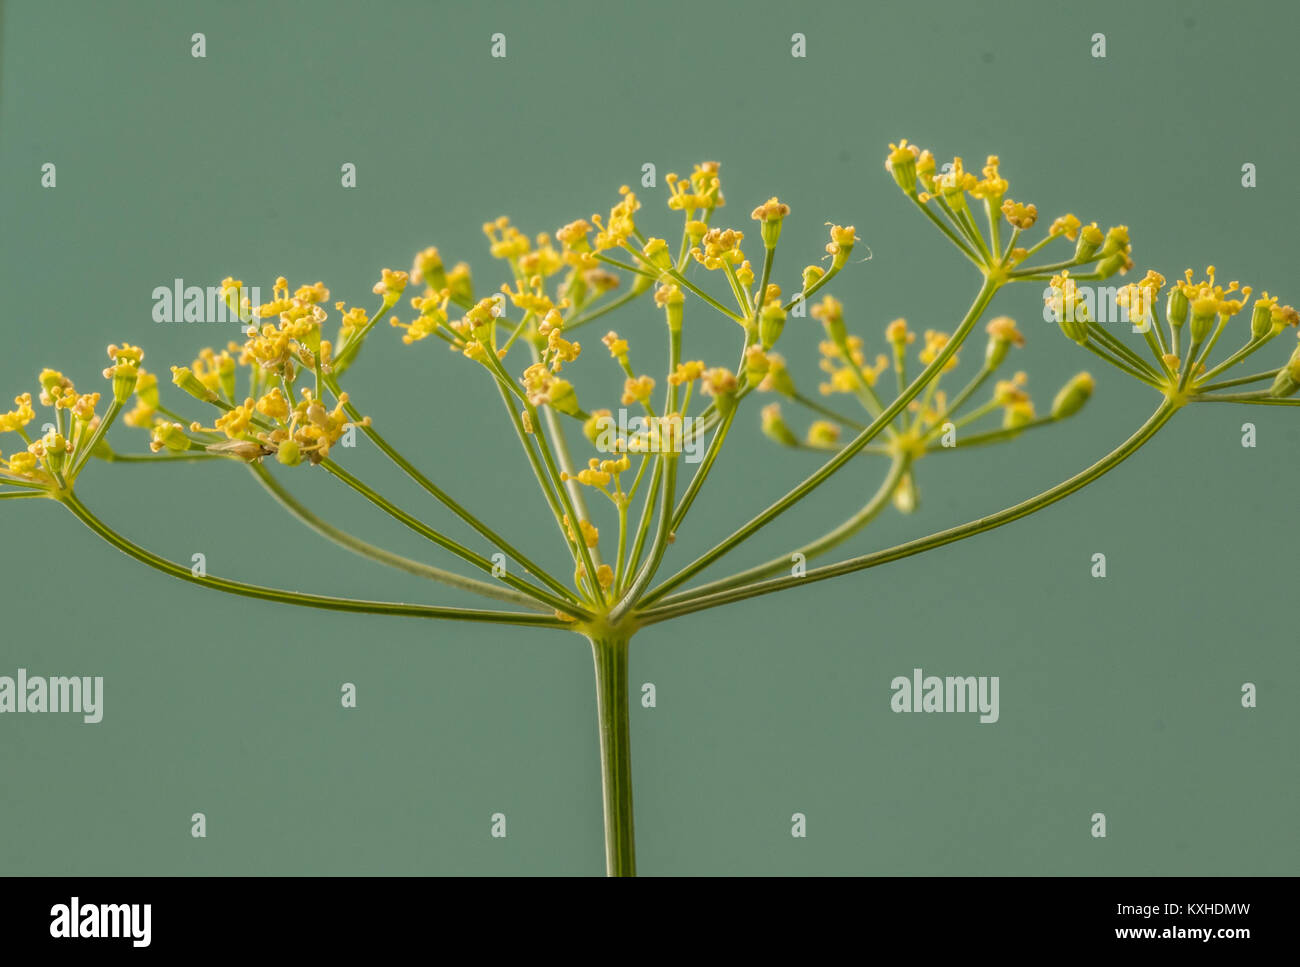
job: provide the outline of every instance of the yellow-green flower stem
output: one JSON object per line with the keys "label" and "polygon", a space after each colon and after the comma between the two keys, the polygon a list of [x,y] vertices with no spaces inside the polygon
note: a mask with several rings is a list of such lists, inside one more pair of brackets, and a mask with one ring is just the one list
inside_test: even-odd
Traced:
{"label": "yellow-green flower stem", "polygon": [[355,330],[345,346],[341,347],[332,364],[334,373],[341,373],[348,367],[368,334],[372,331],[375,326],[399,301],[398,297],[383,299],[380,307],[372,318],[359,330]]}
{"label": "yellow-green flower stem", "polygon": [[1164,358],[1165,352],[1160,326],[1154,313],[1153,307],[1151,317],[1144,329],[1142,334],[1155,361],[1160,368],[1160,377],[1166,385],[1173,383],[1175,375]]}
{"label": "yellow-green flower stem", "polygon": [[631,290],[601,305],[576,314],[572,319],[565,322],[563,329],[566,333],[595,320],[626,305],[651,290],[647,289],[642,292]]}
{"label": "yellow-green flower stem", "polygon": [[986,277],[974,301],[952,337],[913,382],[864,430],[817,471],[723,541],[669,578],[648,594],[642,603],[647,604],[654,602],[727,553],[806,496],[846,464],[892,422],[907,406],[939,373],[964,342],[995,295],[1001,283]]}
{"label": "yellow-green flower stem", "polygon": [[[1206,384],[1200,381],[1196,387],[1199,392],[1215,391],[1248,384],[1261,381],[1274,379],[1280,371],[1280,367],[1275,369],[1242,377]],[[1209,378],[1210,374],[1206,374],[1202,379]]]}
{"label": "yellow-green flower stem", "polygon": [[[333,460],[325,459],[319,465],[376,506],[414,532],[487,573],[491,573],[494,568],[492,562],[454,540],[440,533],[395,505],[369,487]],[[574,605],[566,599],[558,597],[512,575],[508,572],[501,576],[500,580],[525,595],[544,603],[557,610],[581,619],[590,617],[589,613]]]}
{"label": "yellow-green flower stem", "polygon": [[176,454],[167,453],[151,454],[124,454],[112,452],[106,455],[95,457],[107,463],[183,463],[199,461],[239,459],[229,454],[198,451],[190,451]]}
{"label": "yellow-green flower stem", "polygon": [[[930,444],[925,449],[925,453],[936,453],[953,452],[980,445],[998,442],[1014,438],[1027,430],[1057,422],[1058,418],[1048,416],[1035,419],[1018,426],[985,432],[969,436],[963,439],[955,447],[945,447],[941,445]],[[934,439],[932,434],[928,439]]]}
{"label": "yellow-green flower stem", "polygon": [[[426,477],[395,449],[373,427],[366,424],[363,417],[350,401],[343,406],[349,417],[375,445],[384,454],[411,479],[485,539],[521,565],[526,571],[534,575],[555,593],[560,595],[572,604],[578,604],[577,600],[569,590],[493,530],[468,511]],[[336,377],[328,375],[325,383],[336,397],[341,393]]]}
{"label": "yellow-green flower stem", "polygon": [[[498,385],[499,393],[538,484],[551,511],[556,525],[575,565],[579,556],[563,523],[563,513],[555,492],[531,440],[533,436],[525,429],[522,419],[505,387]],[[566,594],[573,594],[566,589]]]}
{"label": "yellow-green flower stem", "polygon": [[1300,405],[1300,398],[1293,397],[1281,398],[1271,396],[1268,390],[1250,394],[1198,394],[1190,397],[1190,400],[1198,402],[1230,402],[1254,404],[1291,406]]}
{"label": "yellow-green flower stem", "polygon": [[1088,332],[1102,341],[1112,352],[1121,357],[1140,373],[1144,374],[1148,381],[1154,382],[1158,385],[1159,374],[1151,367],[1149,363],[1099,323],[1091,320],[1088,324]]}
{"label": "yellow-green flower stem", "polygon": [[1180,403],[1165,399],[1143,425],[1121,445],[1088,468],[1048,490],[997,513],[890,548],[810,570],[800,577],[784,577],[711,594],[699,595],[689,591],[666,598],[657,606],[634,614],[639,625],[648,625],[686,614],[862,570],[908,557],[983,533],[1034,513],[1074,493],[1120,464],[1150,440],[1180,408]]}
{"label": "yellow-green flower stem", "polygon": [[335,527],[305,507],[261,464],[251,463],[247,467],[260,484],[291,514],[307,526],[329,540],[361,556],[411,574],[483,596],[544,612],[551,610],[533,597],[515,592],[499,585],[481,581],[410,559],[369,543]]}
{"label": "yellow-green flower stem", "polygon": [[755,310],[750,301],[749,295],[741,284],[734,268],[729,261],[723,260],[723,269],[736,300],[739,313],[747,319],[746,326],[756,319]]}
{"label": "yellow-green flower stem", "polygon": [[139,546],[119,534],[97,517],[73,494],[65,492],[55,497],[84,524],[101,538],[127,555],[155,569],[185,581],[207,588],[237,595],[280,603],[333,611],[509,624],[570,630],[572,622],[558,616],[455,608],[343,598],[277,589],[219,578],[194,574],[190,568],[169,561]]}
{"label": "yellow-green flower stem", "polygon": [[592,647],[596,680],[597,714],[599,733],[607,870],[608,876],[636,876],[632,773],[630,750],[630,726],[628,704],[628,656],[630,639],[628,635],[606,631],[587,635]]}
{"label": "yellow-green flower stem", "polygon": [[675,532],[680,526],[702,487],[725,441],[728,432],[735,418],[737,408],[733,407],[723,419],[721,424],[711,440],[703,460],[693,476],[673,514],[669,533]]}
{"label": "yellow-green flower stem", "polygon": [[[574,473],[574,464],[565,433],[555,410],[549,406],[543,407],[547,429],[553,441],[559,469],[569,477],[564,483],[568,490],[570,500],[577,513],[577,520],[590,522],[591,516],[580,484]],[[529,343],[534,363],[541,362],[540,352],[535,344]],[[590,550],[596,567],[602,564],[598,546]],[[591,579],[592,584],[597,584],[594,574]]]}
{"label": "yellow-green flower stem", "polygon": [[[655,465],[651,477],[651,481],[644,500],[635,539],[629,556],[625,576],[630,579],[641,559],[641,555],[654,514],[655,503],[663,483],[664,463],[661,455],[647,456],[642,459]],[[621,585],[615,597],[620,596],[624,589]]]}
{"label": "yellow-green flower stem", "polygon": [[[1163,389],[1154,373],[1149,374],[1129,363],[1126,358],[1116,353],[1102,340],[1090,338],[1081,345],[1107,363],[1154,388]],[[1094,322],[1088,322],[1088,331],[1089,335],[1096,335],[1100,330],[1100,326]]]}
{"label": "yellow-green flower stem", "polygon": [[664,275],[670,278],[679,285],[691,292],[719,312],[743,326],[746,322],[745,318],[729,309],[689,281],[682,272],[675,269],[662,270],[656,266],[634,247],[625,243],[624,247],[640,262],[647,267],[645,271],[640,273],[650,275],[659,281]]}
{"label": "yellow-green flower stem", "polygon": [[770,280],[775,258],[776,246],[765,249],[759,284],[754,302],[751,322],[756,325],[758,320],[758,314],[766,298],[767,288]]}
{"label": "yellow-green flower stem", "polygon": [[796,392],[789,398],[801,405],[843,426],[859,431],[865,430],[866,425],[858,421],[848,418],[808,397],[804,394]]}
{"label": "yellow-green flower stem", "polygon": [[[1201,388],[1212,388],[1205,385],[1206,381],[1211,380],[1220,373],[1238,364],[1268,343],[1275,337],[1276,333],[1271,331],[1260,338],[1251,341],[1237,350],[1217,365],[1198,377],[1197,382]],[[1256,377],[1247,377],[1220,385],[1238,385],[1246,381],[1252,381],[1256,378],[1273,378],[1279,370],[1276,369],[1267,374]]]}
{"label": "yellow-green flower stem", "polygon": [[[624,617],[653,579],[661,563],[669,542],[674,514],[674,501],[676,497],[676,482],[680,453],[667,447],[658,457],[664,467],[657,529],[645,560],[626,591],[609,612],[610,623],[617,623]],[[680,362],[682,337],[681,329],[669,329],[668,373],[674,372]],[[664,412],[673,413],[677,411],[679,386],[669,382]]]}
{"label": "yellow-green flower stem", "polygon": [[[0,491],[0,500],[7,499],[14,499],[32,497],[46,497],[50,496],[47,490],[41,489],[22,490],[14,492],[8,492]],[[8,481],[3,482],[8,483]]]}
{"label": "yellow-green flower stem", "polygon": [[1186,388],[1193,374],[1193,365],[1192,361],[1197,358],[1203,339],[1193,339],[1188,351],[1186,359],[1182,361],[1181,370],[1178,383],[1178,391],[1183,392]]}
{"label": "yellow-green flower stem", "polygon": [[[851,350],[848,344],[848,336],[845,332],[839,339],[835,340],[836,348],[844,365],[850,368],[854,375],[856,384],[858,388],[856,394],[863,407],[873,418],[879,416],[883,411],[883,405],[862,370],[853,358]],[[892,436],[894,431],[892,425],[886,428],[887,434]]]}
{"label": "yellow-green flower stem", "polygon": [[983,270],[985,266],[973,249],[948,225],[929,207],[928,203],[920,201],[918,196],[913,194],[908,196],[933,224],[961,251],[963,255],[977,267]]}
{"label": "yellow-green flower stem", "polygon": [[[691,589],[690,595],[703,595],[715,593],[751,583],[791,569],[794,554],[801,554],[808,561],[839,546],[863,530],[887,507],[892,496],[913,461],[908,455],[900,455],[891,460],[887,473],[876,491],[863,507],[843,522],[817,539],[806,544],[789,553],[725,578]],[[665,604],[673,601],[675,596],[665,599]]]}
{"label": "yellow-green flower stem", "polygon": [[[533,430],[531,436],[536,444],[549,478],[562,507],[563,513],[572,523],[574,534],[568,545],[578,551],[575,562],[580,562],[586,574],[591,600],[603,606],[605,598],[596,576],[596,569],[593,558],[578,524],[579,517],[569,492],[562,479],[560,468],[548,444],[538,409],[508,375],[494,352],[490,351],[485,355],[489,369],[494,372],[502,385],[507,385],[523,404]],[[548,406],[548,422],[551,416]]]}
{"label": "yellow-green flower stem", "polygon": [[839,273],[840,269],[833,264],[831,268],[809,286],[783,305],[783,311],[790,312],[797,303],[804,302],[806,306],[810,299]]}
{"label": "yellow-green flower stem", "polygon": [[948,404],[945,410],[935,421],[935,426],[941,429],[943,424],[951,418],[969,399],[995,372],[996,368],[985,363],[971,379],[953,398]]}
{"label": "yellow-green flower stem", "polygon": [[69,470],[68,477],[74,480],[91,456],[93,451],[109,428],[116,420],[122,408],[122,404],[113,400],[93,433],[84,445],[79,445],[75,463]]}

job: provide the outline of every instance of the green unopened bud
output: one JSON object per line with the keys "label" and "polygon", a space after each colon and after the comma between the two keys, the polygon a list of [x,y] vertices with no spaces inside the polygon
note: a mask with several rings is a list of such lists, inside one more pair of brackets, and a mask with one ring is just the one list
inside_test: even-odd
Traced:
{"label": "green unopened bud", "polygon": [[892,496],[893,504],[898,511],[905,514],[912,514],[919,505],[919,492],[912,474],[909,470],[900,480]]}
{"label": "green unopened bud", "polygon": [[1285,398],[1294,395],[1300,388],[1300,347],[1298,347],[1286,365],[1280,369],[1270,389],[1270,395],[1279,398]]}
{"label": "green unopened bud", "polygon": [[1127,226],[1114,226],[1107,231],[1101,251],[1101,257],[1108,257],[1122,252],[1126,254],[1129,250],[1129,238]]}
{"label": "green unopened bud", "polygon": [[150,448],[154,453],[164,448],[176,452],[184,452],[192,448],[192,441],[187,437],[181,424],[172,422],[161,422],[154,427]]}
{"label": "green unopened bud", "polygon": [[1190,336],[1194,343],[1200,342],[1209,336],[1216,320],[1220,304],[1217,298],[1211,296],[1197,299],[1191,304],[1191,323],[1189,329]]}
{"label": "green unopened bud", "polygon": [[768,370],[760,388],[765,391],[774,391],[784,396],[791,397],[795,396],[797,391],[784,360],[780,355],[774,353],[767,356]]}
{"label": "green unopened bud", "polygon": [[799,443],[798,439],[783,420],[779,404],[773,403],[763,408],[761,412],[761,429],[764,434],[779,444],[790,447],[796,447]]}
{"label": "green unopened bud", "polygon": [[1088,340],[1088,327],[1089,317],[1086,305],[1081,300],[1070,304],[1062,304],[1058,310],[1058,320],[1061,330],[1067,337],[1081,346],[1086,344]]}
{"label": "green unopened bud", "polygon": [[46,464],[51,471],[60,473],[66,464],[69,449],[66,437],[54,430],[50,430],[40,439],[39,444],[43,451]]}
{"label": "green unopened bud", "polygon": [[671,332],[680,332],[682,328],[685,296],[679,286],[670,284],[660,285],[654,297],[657,304],[665,309],[667,326]]}
{"label": "green unopened bud", "polygon": [[292,439],[288,439],[280,444],[276,452],[276,458],[279,463],[286,466],[297,466],[301,461],[302,457],[300,448],[297,442]]}
{"label": "green unopened bud", "polygon": [[760,232],[763,243],[766,249],[770,250],[775,248],[778,242],[784,217],[788,215],[790,211],[789,206],[781,203],[775,196],[753,210],[751,217],[756,220],[760,221]]}
{"label": "green unopened bud", "polygon": [[1181,286],[1176,284],[1170,291],[1167,303],[1167,316],[1170,326],[1176,329],[1180,328],[1186,321],[1189,310],[1189,301],[1186,294]]}
{"label": "green unopened bud", "polygon": [[760,344],[764,350],[770,350],[780,338],[785,324],[786,314],[779,301],[767,303],[760,311],[759,324],[759,332]]}
{"label": "green unopened bud", "polygon": [[429,247],[416,255],[410,275],[410,280],[417,284],[423,283],[434,292],[439,292],[447,286],[447,275],[437,247]]}
{"label": "green unopened bud", "polygon": [[809,265],[802,271],[803,291],[806,292],[819,280],[824,276],[824,271],[820,266],[814,265]]}
{"label": "green unopened bud", "polygon": [[1251,331],[1251,342],[1258,341],[1273,332],[1272,310],[1275,302],[1270,300],[1262,299],[1255,302],[1253,308],[1250,327]]}
{"label": "green unopened bud", "polygon": [[112,389],[115,402],[119,404],[125,404],[135,391],[139,374],[139,368],[134,363],[119,363],[110,368],[112,383]]}
{"label": "green unopened bud", "polygon": [[550,385],[547,402],[559,413],[584,419],[589,415],[582,411],[578,403],[577,395],[571,383],[562,379],[555,379]]}
{"label": "green unopened bud", "polygon": [[199,400],[206,402],[212,402],[218,398],[216,393],[206,387],[193,373],[189,367],[172,366],[173,382],[177,387]]}
{"label": "green unopened bud", "polygon": [[986,347],[985,365],[988,370],[996,369],[1004,360],[1012,344],[1024,346],[1024,337],[1016,328],[1014,320],[1009,317],[1003,316],[991,320],[987,327],[989,341]]}
{"label": "green unopened bud", "polygon": [[1106,238],[1094,222],[1093,223],[1081,229],[1076,247],[1075,260],[1079,262],[1090,261],[1094,255],[1100,248]]}
{"label": "green unopened bud", "polygon": [[651,264],[662,271],[667,271],[673,268],[673,260],[666,241],[661,238],[650,238],[643,248],[643,257]]}
{"label": "green unopened bud", "polygon": [[1077,413],[1089,401],[1094,389],[1095,381],[1088,372],[1080,372],[1068,381],[1055,396],[1052,406],[1051,415],[1053,419],[1064,419]]}
{"label": "green unopened bud", "polygon": [[891,151],[886,160],[885,167],[893,176],[897,184],[908,196],[915,197],[917,193],[917,160],[920,153],[919,148],[903,139],[898,145],[890,144]]}
{"label": "green unopened bud", "polygon": [[1133,264],[1127,253],[1121,251],[1104,258],[1098,263],[1096,271],[1101,279],[1107,279],[1119,272],[1127,272]]}
{"label": "green unopened bud", "polygon": [[592,412],[583,424],[583,434],[594,447],[600,448],[598,442],[603,434],[611,428],[614,422],[611,411],[607,409],[599,409]]}

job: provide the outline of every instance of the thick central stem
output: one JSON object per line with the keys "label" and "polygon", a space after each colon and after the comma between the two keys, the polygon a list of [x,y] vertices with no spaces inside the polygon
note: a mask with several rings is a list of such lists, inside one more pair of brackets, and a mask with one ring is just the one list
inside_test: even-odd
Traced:
{"label": "thick central stem", "polygon": [[628,692],[628,649],[630,638],[625,635],[590,636],[593,652],[597,690],[597,707],[600,744],[607,868],[608,876],[636,876]]}

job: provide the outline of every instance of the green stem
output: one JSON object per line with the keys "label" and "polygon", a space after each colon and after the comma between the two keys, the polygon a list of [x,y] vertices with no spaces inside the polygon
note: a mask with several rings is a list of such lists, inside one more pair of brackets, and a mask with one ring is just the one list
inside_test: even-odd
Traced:
{"label": "green stem", "polygon": [[503,587],[463,576],[440,568],[407,558],[371,544],[335,527],[306,508],[264,467],[256,464],[249,464],[249,469],[262,485],[282,506],[303,523],[329,540],[359,555],[405,572],[487,597],[544,612],[548,610],[532,597],[515,592]]}
{"label": "green stem", "polygon": [[[520,551],[473,515],[421,473],[380,435],[373,427],[365,424],[364,419],[352,403],[348,402],[344,408],[349,417],[381,451],[410,478],[484,538],[517,562],[553,591],[570,601],[577,602],[567,588]],[[326,384],[336,396],[341,392],[336,379],[331,377],[326,379]]]}
{"label": "green stem", "polygon": [[[747,584],[789,569],[792,563],[793,553],[800,553],[808,560],[834,549],[862,530],[884,510],[911,463],[907,457],[896,457],[891,463],[888,473],[875,493],[861,509],[839,525],[816,540],[802,546],[795,552],[774,558],[765,564],[758,565],[727,578],[712,582],[691,590],[692,595],[710,594]],[[671,602],[674,598],[670,597],[665,602]]]}
{"label": "green stem", "polygon": [[[398,507],[376,492],[331,459],[325,459],[319,465],[390,516],[421,536],[487,573],[491,573],[494,567],[490,561],[456,541],[440,533]],[[583,609],[566,600],[551,594],[507,573],[500,580],[523,594],[545,603],[558,611],[580,618],[590,617]]]}
{"label": "green stem", "polygon": [[863,431],[813,474],[719,544],[668,579],[647,595],[643,603],[652,603],[731,550],[806,496],[852,459],[902,412],[916,395],[934,379],[961,346],[996,293],[999,284],[986,278],[969,310],[952,337],[913,382]]}
{"label": "green stem", "polygon": [[597,715],[599,731],[607,869],[608,876],[636,876],[632,773],[630,751],[630,725],[628,703],[628,655],[630,638],[625,634],[606,633],[588,635],[593,651],[597,692]]}
{"label": "green stem", "polygon": [[352,599],[282,590],[196,574],[189,568],[176,564],[150,552],[117,533],[99,519],[74,495],[66,492],[58,498],[77,518],[108,543],[129,556],[159,571],[200,586],[242,596],[298,606],[345,612],[446,619],[559,628],[568,628],[572,623],[556,616],[454,608]]}
{"label": "green stem", "polygon": [[1165,399],[1149,418],[1130,438],[1109,454],[1088,468],[1050,489],[997,513],[893,547],[811,570],[801,577],[785,577],[711,594],[697,595],[693,592],[685,592],[665,599],[659,606],[638,614],[637,619],[643,626],[697,611],[858,571],[898,560],[980,534],[1029,515],[1076,492],[1124,461],[1152,438],[1177,411],[1180,406]]}

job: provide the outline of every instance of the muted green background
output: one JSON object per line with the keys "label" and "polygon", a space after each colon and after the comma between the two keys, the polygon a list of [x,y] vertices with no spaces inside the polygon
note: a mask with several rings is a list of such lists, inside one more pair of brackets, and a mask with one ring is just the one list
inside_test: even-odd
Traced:
{"label": "muted green background", "polygon": [[[1138,262],[1169,275],[1206,264],[1297,301],[1294,64],[1298,9],[1281,3],[897,4],[652,3],[9,3],[4,4],[0,112],[0,286],[4,299],[0,389],[26,391],[44,364],[96,385],[108,341],[143,343],[157,369],[231,336],[223,327],[151,322],[151,289],[170,282],[326,280],[337,297],[364,303],[381,266],[404,267],[428,243],[494,280],[479,225],[504,211],[534,232],[604,209],[648,160],[662,173],[722,160],[729,219],[749,230],[748,209],[774,192],[791,205],[778,282],[821,252],[828,220],[855,224],[872,256],[836,284],[855,327],[873,337],[899,314],[919,328],[951,328],[977,288],[970,268],[904,204],[881,165],[886,143],[902,136],[973,162],[1000,153],[1015,198],[1132,229]],[[647,874],[1297,873],[1295,478],[1298,423],[1288,408],[1196,407],[1114,475],[1032,519],[921,558],[646,630],[634,643],[632,680],[657,684],[658,709],[632,708],[640,869]],[[229,598],[171,581],[118,555],[51,503],[0,505],[0,673],[105,675],[107,712],[97,727],[70,716],[0,716],[0,872],[25,874],[592,873],[603,869],[591,658],[584,642],[561,634],[318,613]],[[82,498],[128,536],[178,561],[202,550],[216,575],[353,596],[467,602],[334,549],[287,518],[237,466],[96,467],[82,479]],[[380,331],[351,375],[355,401],[420,464],[519,542],[562,568],[552,528],[492,391],[472,368],[429,342],[407,349]],[[888,514],[852,545],[857,554],[991,512],[1071,475],[1129,434],[1156,401],[1042,324],[1038,292],[1026,286],[998,297],[1030,337],[1018,359],[1041,402],[1080,367],[1099,373],[1097,398],[1078,420],[1005,446],[924,461],[918,515]],[[673,554],[677,567],[814,469],[816,457],[775,452],[756,432],[756,410],[742,424]],[[889,680],[918,666],[931,673],[1001,676],[1001,722],[889,712]],[[718,568],[752,564],[836,522],[861,500],[883,467],[863,460]],[[442,559],[306,468],[290,477],[313,507],[400,550]],[[688,356],[731,361],[737,331],[700,311],[687,324]],[[401,503],[447,519],[363,446],[346,459]],[[816,335],[794,320],[781,347],[811,386]],[[588,404],[617,381],[600,350],[576,364]],[[616,323],[646,357],[663,324],[644,306]],[[660,185],[642,194],[648,232],[675,232]],[[360,708],[339,708],[341,682],[359,685]],[[1259,709],[1239,707],[1243,681],[1259,684]],[[489,838],[489,815],[508,814],[509,838]],[[341,163],[358,165],[359,188],[339,188]],[[494,31],[508,34],[508,58],[488,58]],[[189,837],[192,812],[207,813],[208,839]],[[789,836],[793,811],[808,814],[808,839]],[[1088,835],[1093,811],[1107,813],[1108,839]],[[39,188],[43,162],[57,163],[58,189]],[[1238,445],[1243,420],[1258,426],[1258,448]],[[792,32],[808,35],[807,59],[789,57]],[[207,33],[207,59],[190,58],[192,32]],[[1258,165],[1258,189],[1240,187],[1242,163]],[[1088,576],[1096,551],[1109,557],[1108,579]],[[1107,33],[1109,57],[1088,56],[1096,31]]]}

